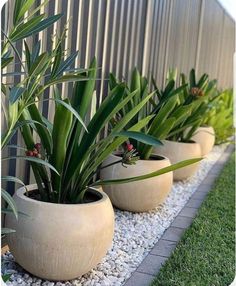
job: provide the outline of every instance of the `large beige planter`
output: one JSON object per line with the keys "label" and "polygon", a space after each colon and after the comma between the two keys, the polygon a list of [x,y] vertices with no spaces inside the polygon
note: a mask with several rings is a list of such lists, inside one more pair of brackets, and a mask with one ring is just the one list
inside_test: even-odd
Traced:
{"label": "large beige planter", "polygon": [[[99,263],[106,253],[112,242],[114,230],[114,212],[110,201],[108,197],[104,192],[100,192],[96,190],[90,190],[98,199],[97,201],[84,204],[56,204],[37,201],[29,198],[24,195],[26,189],[22,188],[15,193],[14,198],[19,211],[23,212],[28,216],[20,215],[17,223],[12,215],[7,215],[6,222],[7,227],[15,229],[16,233],[8,235],[8,241],[10,249],[18,263],[29,272],[39,277],[50,280],[69,280],[85,274]],[[36,185],[30,185],[27,189],[32,190],[36,189]]]}
{"label": "large beige planter", "polygon": [[[168,157],[171,163],[174,164],[181,161],[189,159],[198,158],[202,157],[201,156],[201,148],[199,144],[197,143],[186,143],[163,140],[163,146],[160,146],[153,148],[153,153],[161,155]],[[176,170],[173,172],[173,176],[174,180],[182,180],[186,179],[191,176],[197,171],[199,163],[195,163],[186,167]]]}
{"label": "large beige planter", "polygon": [[200,144],[201,148],[202,156],[206,156],[212,149],[214,145],[215,141],[215,133],[213,128],[209,126],[210,127],[200,127],[197,129],[191,139]]}
{"label": "large beige planter", "polygon": [[[103,186],[103,190],[108,194],[114,206],[118,207],[120,209],[135,212],[144,212],[154,208],[164,201],[171,189],[173,180],[173,173],[169,172],[160,176],[147,179],[141,181],[133,182],[117,185]],[[170,165],[170,161],[166,158],[159,158],[159,160],[155,159],[151,160],[138,160],[135,165],[131,165],[126,168],[120,163],[101,170],[101,179],[117,179],[138,176],[153,172]],[[115,155],[110,155],[108,159],[102,165],[107,165],[120,159],[121,158]]]}

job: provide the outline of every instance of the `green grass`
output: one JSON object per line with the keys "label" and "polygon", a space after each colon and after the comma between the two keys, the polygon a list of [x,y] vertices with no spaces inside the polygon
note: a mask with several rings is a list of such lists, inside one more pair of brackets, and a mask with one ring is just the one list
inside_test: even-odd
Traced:
{"label": "green grass", "polygon": [[235,201],[235,155],[233,154],[221,173],[214,186],[201,207],[198,214],[193,223],[183,236],[177,247],[160,271],[151,285],[154,286],[227,286],[231,284],[235,275],[235,258],[234,251],[235,239],[234,235],[235,221],[234,205]]}

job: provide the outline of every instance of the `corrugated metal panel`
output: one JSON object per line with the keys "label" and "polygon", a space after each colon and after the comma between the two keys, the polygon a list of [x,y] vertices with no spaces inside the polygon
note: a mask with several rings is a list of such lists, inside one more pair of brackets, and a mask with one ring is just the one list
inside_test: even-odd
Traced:
{"label": "corrugated metal panel", "polygon": [[[92,58],[96,56],[99,69],[97,75],[98,79],[96,89],[98,105],[107,92],[107,79],[111,71],[120,79],[129,79],[131,70],[136,66],[141,70],[143,74],[149,77],[153,74],[160,86],[164,84],[167,70],[176,67],[179,71],[187,73],[194,66],[199,74],[206,72],[212,77],[218,79],[220,87],[232,87],[233,56],[235,37],[235,28],[233,20],[228,16],[216,0],[50,0],[48,5],[45,9],[46,14],[64,13],[64,17],[46,31],[39,33],[38,37],[42,42],[42,51],[51,50],[51,34],[60,34],[67,23],[68,28],[68,36],[64,45],[69,55],[79,49],[79,54],[74,67],[88,67]],[[2,27],[5,31],[8,21],[11,25],[14,0],[10,0],[2,10]],[[18,175],[22,178],[26,166],[21,162],[16,164],[13,160],[9,165],[3,165],[3,171]],[[53,119],[54,104],[51,100],[40,105],[44,114],[51,120]],[[70,95],[71,84],[63,84],[60,88],[64,96]],[[12,141],[22,144],[20,136],[16,135]],[[49,98],[52,93],[52,88],[45,93],[44,98]],[[26,39],[30,47],[35,43],[32,39]],[[22,43],[18,43],[17,47],[22,55]],[[13,70],[15,65],[11,65],[5,72]],[[18,62],[15,67],[18,71],[22,70]],[[37,0],[34,5],[39,5],[43,0]],[[8,77],[7,82],[13,82],[14,78]],[[15,82],[20,80],[20,76],[15,78]]]}

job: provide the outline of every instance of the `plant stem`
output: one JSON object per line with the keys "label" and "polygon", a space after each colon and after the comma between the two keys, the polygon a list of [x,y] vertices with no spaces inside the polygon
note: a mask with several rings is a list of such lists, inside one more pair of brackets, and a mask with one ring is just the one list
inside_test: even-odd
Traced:
{"label": "plant stem", "polygon": [[100,170],[108,167],[114,165],[118,163],[120,163],[124,160],[122,159],[117,161],[116,161],[107,165],[99,167],[97,171],[96,172],[96,173]]}
{"label": "plant stem", "polygon": [[97,171],[95,171],[90,175],[93,176],[99,172],[100,170],[108,167],[114,165],[118,163],[122,163],[123,159],[116,161],[107,165],[98,167],[96,170]]}

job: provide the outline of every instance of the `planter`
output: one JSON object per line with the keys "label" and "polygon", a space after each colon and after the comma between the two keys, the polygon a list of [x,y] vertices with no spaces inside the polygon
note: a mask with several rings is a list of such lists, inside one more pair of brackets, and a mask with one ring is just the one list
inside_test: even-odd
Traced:
{"label": "planter", "polygon": [[[19,188],[14,196],[18,210],[25,213],[27,215],[20,215],[17,223],[11,214],[6,217],[6,226],[12,228],[17,232],[8,236],[8,242],[10,249],[18,263],[29,272],[41,278],[58,281],[59,280],[69,280],[85,274],[99,263],[111,245],[114,231],[114,214],[112,206],[108,197],[104,192],[100,192],[94,189],[89,190],[89,194],[94,201],[82,204],[59,204],[47,203],[35,200],[25,196],[25,188]],[[36,185],[30,185],[27,190],[31,191],[37,189]]]}
{"label": "planter", "polygon": [[[163,146],[160,146],[153,148],[153,153],[165,156],[169,158],[171,163],[174,164],[181,161],[189,159],[197,158],[201,157],[201,148],[199,144],[194,142],[192,143],[175,142],[173,141],[163,140]],[[186,179],[191,176],[197,171],[199,164],[200,163],[196,163],[185,167],[184,167],[173,172],[173,176],[174,180],[182,180]]]}
{"label": "planter", "polygon": [[[171,189],[173,180],[173,174],[171,172],[159,176],[141,181],[133,182],[117,185],[103,186],[103,190],[107,193],[110,198],[113,205],[120,209],[135,212],[143,212],[148,211],[156,207],[164,201]],[[120,163],[114,165],[107,168],[102,169],[101,174],[101,179],[114,179],[131,177],[138,176],[153,172],[170,165],[170,161],[166,158],[157,156],[151,160],[138,160],[135,165],[131,165],[126,168]],[[110,155],[108,159],[102,164],[105,165],[120,160],[120,157],[115,155]]]}
{"label": "planter", "polygon": [[200,144],[201,148],[202,156],[206,156],[212,149],[214,145],[215,141],[215,133],[213,128],[209,126],[205,127],[199,127],[196,131],[192,137],[192,141],[193,140],[199,144]]}

